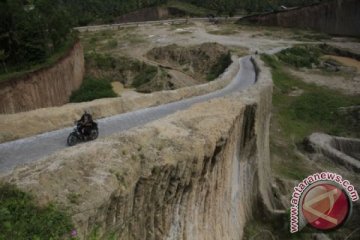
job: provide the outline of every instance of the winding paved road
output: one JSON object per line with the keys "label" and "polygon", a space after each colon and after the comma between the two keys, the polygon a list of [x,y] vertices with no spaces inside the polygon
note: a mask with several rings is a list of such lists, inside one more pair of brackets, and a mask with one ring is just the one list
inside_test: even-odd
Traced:
{"label": "winding paved road", "polygon": [[[239,59],[240,63],[240,70],[230,84],[224,88],[208,94],[194,97],[158,106],[121,114],[98,120],[100,132],[100,137],[107,136],[117,132],[121,132],[145,124],[181,110],[188,108],[194,104],[225,96],[238,91],[243,90],[255,83],[256,79],[254,67],[250,59],[250,55]],[[63,129],[34,136],[10,142],[0,144],[0,173],[10,171],[15,167],[19,165],[32,162],[67,147],[66,142],[67,137],[73,128],[65,128]]]}

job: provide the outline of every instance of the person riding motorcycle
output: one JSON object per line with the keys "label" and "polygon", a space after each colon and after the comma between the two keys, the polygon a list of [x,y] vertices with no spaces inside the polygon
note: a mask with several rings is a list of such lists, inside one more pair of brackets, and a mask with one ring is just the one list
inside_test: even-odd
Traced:
{"label": "person riding motorcycle", "polygon": [[78,128],[80,133],[86,138],[90,135],[92,126],[93,126],[93,122],[92,115],[86,111],[85,111],[80,120],[76,122],[79,124]]}

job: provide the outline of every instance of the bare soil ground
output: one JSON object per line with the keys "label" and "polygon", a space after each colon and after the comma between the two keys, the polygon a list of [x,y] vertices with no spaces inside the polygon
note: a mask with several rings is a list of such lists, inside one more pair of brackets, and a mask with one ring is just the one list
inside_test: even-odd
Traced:
{"label": "bare soil ground", "polygon": [[301,70],[289,69],[290,73],[298,77],[305,82],[310,83],[314,83],[318,85],[333,89],[338,90],[345,94],[352,95],[356,95],[360,94],[360,72],[357,73],[351,76],[349,76],[338,74],[324,74],[317,72],[313,71]]}

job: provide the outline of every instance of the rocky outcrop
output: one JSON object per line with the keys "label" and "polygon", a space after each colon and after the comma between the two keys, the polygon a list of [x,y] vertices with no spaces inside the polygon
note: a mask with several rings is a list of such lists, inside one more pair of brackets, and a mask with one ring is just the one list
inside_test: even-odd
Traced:
{"label": "rocky outcrop", "polygon": [[245,91],[226,97],[195,105],[189,109],[175,114],[137,129],[64,150],[34,164],[16,169],[13,173],[3,179],[33,193],[40,205],[53,201],[71,212],[79,234],[82,239],[87,236],[96,228],[100,238],[112,236],[121,239],[241,239],[246,221],[251,218],[255,211],[266,215],[272,208],[270,185],[271,181],[269,155],[269,127],[271,107],[272,87],[270,73],[265,69],[260,74],[257,84]]}
{"label": "rocky outcrop", "polygon": [[307,138],[305,142],[308,149],[324,155],[333,161],[348,168],[356,172],[360,172],[360,139],[331,136],[326,134],[320,133],[313,133]]}
{"label": "rocky outcrop", "polygon": [[360,1],[356,0],[335,0],[320,4],[284,11],[250,16],[241,19],[240,22],[248,22],[264,25],[288,27],[296,27],[308,29],[309,28],[315,30],[337,35],[356,36],[360,36],[360,29],[359,25],[360,19]]}
{"label": "rocky outcrop", "polygon": [[23,76],[11,79],[0,83],[0,113],[3,114],[16,113],[46,107],[59,106],[68,103],[72,91],[80,87],[84,74],[84,61],[83,50],[81,45],[78,41],[68,53],[67,55],[60,59],[57,63],[50,67],[41,69],[27,74]]}

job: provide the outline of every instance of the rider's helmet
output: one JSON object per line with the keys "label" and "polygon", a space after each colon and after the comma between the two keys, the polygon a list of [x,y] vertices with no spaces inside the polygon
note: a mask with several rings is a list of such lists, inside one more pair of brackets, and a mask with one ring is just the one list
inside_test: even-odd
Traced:
{"label": "rider's helmet", "polygon": [[83,114],[85,122],[92,122],[93,120],[92,119],[92,115],[86,110],[84,110],[84,114]]}

